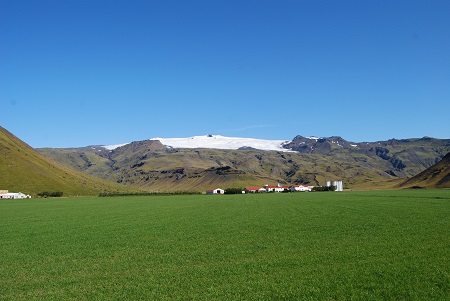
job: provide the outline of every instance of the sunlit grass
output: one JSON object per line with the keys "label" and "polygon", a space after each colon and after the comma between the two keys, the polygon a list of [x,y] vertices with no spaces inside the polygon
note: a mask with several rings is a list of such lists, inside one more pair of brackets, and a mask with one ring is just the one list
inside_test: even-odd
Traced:
{"label": "sunlit grass", "polygon": [[446,299],[449,294],[449,269],[450,190],[432,191],[395,191],[328,193],[306,193],[218,196],[178,196],[0,201],[0,299],[5,300],[109,300],[113,299],[170,300],[339,300],[347,299],[372,300],[398,299],[403,300]]}

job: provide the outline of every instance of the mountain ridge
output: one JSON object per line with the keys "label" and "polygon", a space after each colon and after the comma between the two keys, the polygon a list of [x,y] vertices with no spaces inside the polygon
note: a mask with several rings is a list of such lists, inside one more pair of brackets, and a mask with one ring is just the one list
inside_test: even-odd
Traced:
{"label": "mountain ridge", "polygon": [[[213,135],[209,134],[207,135],[194,136],[183,138],[153,138],[142,140],[159,141],[164,145],[175,148],[198,148],[221,149],[232,149],[236,150],[246,148],[262,150],[283,151],[289,151],[306,152],[302,149],[305,144],[311,148],[315,149],[313,145],[324,142],[330,142],[342,147],[363,147],[367,148],[367,145],[374,146],[375,144],[394,145],[400,142],[409,141],[427,140],[450,141],[450,139],[443,139],[426,136],[419,138],[407,138],[401,139],[393,138],[386,140],[379,140],[371,142],[367,141],[359,142],[348,141],[340,136],[321,137],[313,136],[306,136],[297,135],[291,140],[232,137],[220,135]],[[113,145],[92,145],[95,147],[102,147],[108,150],[113,150],[131,143],[125,143]]]}
{"label": "mountain ridge", "polygon": [[[450,149],[450,139],[423,138],[395,139],[384,141],[357,143],[350,142],[338,136],[321,138],[315,137],[305,137],[298,135],[292,141],[283,144],[283,150],[259,150],[246,141],[247,146],[236,149],[217,149],[217,143],[194,148],[178,148],[153,140],[137,141],[110,149],[100,146],[96,146],[74,149],[38,149],[43,154],[79,170],[111,181],[133,185],[148,190],[201,190],[215,186],[241,187],[245,185],[261,185],[271,182],[287,184],[324,184],[325,180],[342,179],[347,188],[372,187],[370,183],[392,181],[413,176],[441,160]],[[212,141],[213,135],[201,136],[204,141]],[[151,143],[155,143],[156,148],[149,147]]]}

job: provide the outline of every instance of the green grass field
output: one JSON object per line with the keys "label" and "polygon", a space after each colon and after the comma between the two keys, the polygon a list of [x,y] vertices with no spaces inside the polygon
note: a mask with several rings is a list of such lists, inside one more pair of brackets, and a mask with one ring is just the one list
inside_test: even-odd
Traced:
{"label": "green grass field", "polygon": [[206,196],[164,196],[76,199],[47,199],[0,201],[0,300],[363,300],[448,300],[450,293],[450,190],[426,190],[422,191],[385,191]]}

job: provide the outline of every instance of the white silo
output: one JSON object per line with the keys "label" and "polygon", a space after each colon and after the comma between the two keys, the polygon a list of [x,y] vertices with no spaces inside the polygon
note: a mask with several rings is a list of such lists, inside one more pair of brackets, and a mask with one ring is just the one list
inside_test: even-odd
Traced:
{"label": "white silo", "polygon": [[335,181],[334,184],[335,182],[334,186],[336,187],[335,191],[343,191],[343,182],[341,181]]}

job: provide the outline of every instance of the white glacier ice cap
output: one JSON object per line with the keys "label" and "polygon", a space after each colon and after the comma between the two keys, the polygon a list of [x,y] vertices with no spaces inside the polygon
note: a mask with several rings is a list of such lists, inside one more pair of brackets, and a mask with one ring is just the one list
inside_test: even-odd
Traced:
{"label": "white glacier ice cap", "polygon": [[[285,140],[270,140],[250,138],[229,137],[218,135],[210,135],[188,137],[186,138],[152,138],[148,140],[159,140],[163,145],[175,148],[197,148],[220,149],[225,149],[236,150],[244,147],[272,151],[282,151],[286,152],[291,150],[283,148],[283,145],[291,141]],[[127,144],[117,144],[119,145],[102,146],[108,150],[113,150],[118,147],[126,145]]]}
{"label": "white glacier ice cap", "polygon": [[236,150],[245,147],[253,148],[261,150],[284,151],[289,151],[283,148],[283,144],[290,142],[286,140],[270,140],[250,138],[229,137],[218,135],[205,135],[203,136],[196,136],[185,138],[153,138],[149,140],[159,140],[164,145],[176,148],[200,148],[223,149],[231,149]]}

